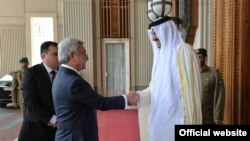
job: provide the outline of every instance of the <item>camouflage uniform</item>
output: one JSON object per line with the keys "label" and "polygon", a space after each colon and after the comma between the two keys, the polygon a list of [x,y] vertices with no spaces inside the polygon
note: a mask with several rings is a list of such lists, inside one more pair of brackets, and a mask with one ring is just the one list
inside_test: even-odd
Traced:
{"label": "camouflage uniform", "polygon": [[12,98],[13,103],[19,103],[20,108],[21,110],[22,116],[24,117],[26,113],[26,108],[24,102],[24,98],[23,98],[21,89],[23,76],[23,70],[21,69],[14,73],[13,81],[12,86],[13,89],[12,94],[13,95]]}
{"label": "camouflage uniform", "polygon": [[225,98],[225,91],[224,82],[220,73],[219,70],[212,67],[205,66],[202,70],[201,74],[202,84],[202,110],[203,120],[203,124],[215,124],[215,121],[222,121],[223,119],[224,110]]}

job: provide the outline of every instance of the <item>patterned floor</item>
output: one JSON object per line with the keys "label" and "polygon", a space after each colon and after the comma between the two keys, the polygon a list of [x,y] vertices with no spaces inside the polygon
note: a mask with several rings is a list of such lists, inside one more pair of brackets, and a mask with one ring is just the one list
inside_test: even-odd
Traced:
{"label": "patterned floor", "polygon": [[19,132],[21,125],[22,119],[21,114],[19,109],[9,108],[0,108],[0,140],[3,141],[12,141],[16,139],[19,133]]}

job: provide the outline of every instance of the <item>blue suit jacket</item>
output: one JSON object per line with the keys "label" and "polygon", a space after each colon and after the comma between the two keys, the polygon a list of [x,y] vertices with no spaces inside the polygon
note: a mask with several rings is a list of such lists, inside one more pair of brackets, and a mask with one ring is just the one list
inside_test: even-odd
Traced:
{"label": "blue suit jacket", "polygon": [[64,67],[60,67],[58,72],[54,80],[52,90],[53,100],[58,122],[58,129],[56,135],[56,141],[98,141],[98,127],[97,122],[96,109],[102,110],[117,109],[125,109],[125,101],[123,96],[109,97],[104,97],[95,92],[92,88],[88,82],[81,78],[79,74],[72,70],[68,68]]}

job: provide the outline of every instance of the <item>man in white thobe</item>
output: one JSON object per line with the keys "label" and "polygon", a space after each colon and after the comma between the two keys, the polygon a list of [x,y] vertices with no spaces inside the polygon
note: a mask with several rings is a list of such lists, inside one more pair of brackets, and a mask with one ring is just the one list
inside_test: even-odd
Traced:
{"label": "man in white thobe", "polygon": [[175,125],[180,124],[202,124],[201,105],[201,83],[198,59],[194,50],[187,44],[183,40],[174,22],[168,17],[166,17],[150,24],[148,31],[148,35],[152,45],[154,55],[151,80],[150,86],[144,90],[138,92],[140,96],[140,100],[138,104],[138,112],[140,128],[140,133],[141,141],[174,141],[175,137]]}

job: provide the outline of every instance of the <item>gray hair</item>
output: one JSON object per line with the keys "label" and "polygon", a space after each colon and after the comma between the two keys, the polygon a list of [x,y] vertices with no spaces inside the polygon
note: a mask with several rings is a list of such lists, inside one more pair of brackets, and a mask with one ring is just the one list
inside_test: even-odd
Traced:
{"label": "gray hair", "polygon": [[58,47],[58,59],[61,65],[62,64],[68,63],[69,59],[69,54],[72,53],[78,54],[79,46],[77,45],[82,44],[83,44],[83,40],[82,42],[80,39],[69,37],[66,38],[59,42]]}

